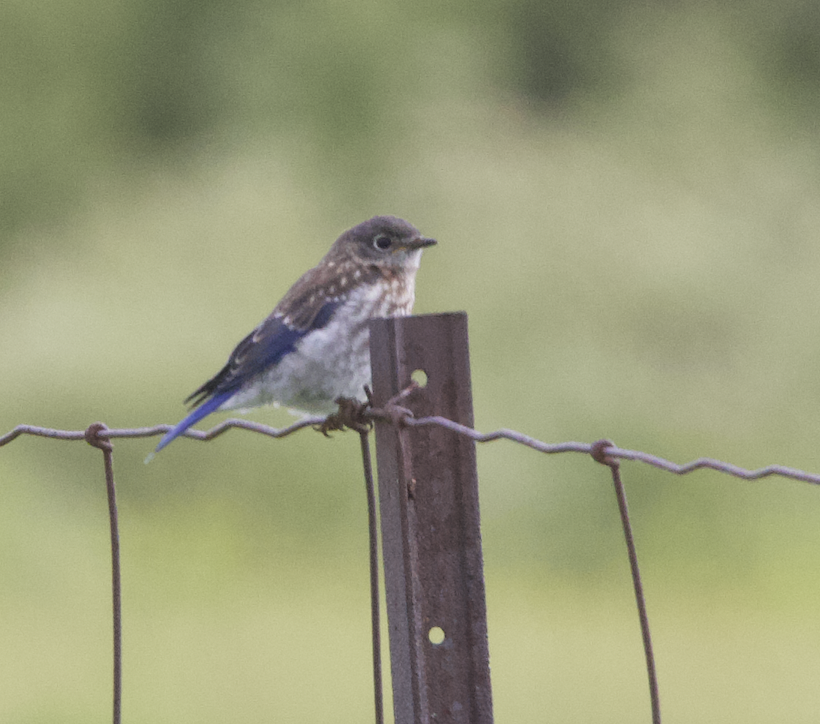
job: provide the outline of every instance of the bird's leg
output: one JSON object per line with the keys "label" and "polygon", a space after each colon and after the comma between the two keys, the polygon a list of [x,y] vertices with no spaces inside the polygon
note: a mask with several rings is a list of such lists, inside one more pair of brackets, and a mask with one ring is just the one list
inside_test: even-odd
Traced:
{"label": "bird's leg", "polygon": [[331,431],[343,431],[347,429],[351,429],[361,433],[368,431],[372,428],[373,422],[364,415],[365,411],[372,405],[369,389],[365,388],[369,400],[363,402],[354,398],[339,397],[335,401],[339,406],[338,411],[327,416],[325,420],[313,428],[327,437]]}

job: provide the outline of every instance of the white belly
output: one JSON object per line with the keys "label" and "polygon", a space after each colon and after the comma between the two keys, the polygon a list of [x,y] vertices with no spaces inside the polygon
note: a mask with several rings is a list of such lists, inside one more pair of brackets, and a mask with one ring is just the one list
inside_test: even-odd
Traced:
{"label": "white belly", "polygon": [[354,291],[348,300],[337,310],[326,327],[310,333],[297,343],[295,349],[269,370],[260,374],[244,386],[219,409],[247,408],[267,404],[282,405],[299,412],[327,414],[338,408],[334,401],[339,397],[355,398],[365,401],[364,386],[371,383],[368,322],[371,318],[386,316],[405,316],[411,312],[413,300],[412,293],[408,302],[400,306],[385,301],[381,288],[370,286]]}

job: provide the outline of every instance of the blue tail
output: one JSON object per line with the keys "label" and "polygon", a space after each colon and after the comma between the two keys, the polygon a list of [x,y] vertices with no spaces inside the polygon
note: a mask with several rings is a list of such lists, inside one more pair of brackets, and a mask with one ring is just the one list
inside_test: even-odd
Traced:
{"label": "blue tail", "polygon": [[217,409],[235,393],[235,389],[215,396],[211,398],[195,409],[180,422],[171,430],[165,434],[157,446],[154,452],[157,453],[186,431],[190,427]]}

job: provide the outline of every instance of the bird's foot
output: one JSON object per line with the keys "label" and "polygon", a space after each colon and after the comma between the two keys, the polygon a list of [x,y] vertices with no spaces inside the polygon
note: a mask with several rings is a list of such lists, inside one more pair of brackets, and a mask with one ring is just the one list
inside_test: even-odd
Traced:
{"label": "bird's foot", "polygon": [[374,422],[365,416],[365,411],[371,407],[371,401],[368,394],[368,401],[364,402],[354,398],[341,397],[335,400],[339,407],[338,411],[327,416],[323,422],[313,428],[327,437],[331,437],[329,432],[350,429],[360,433],[367,432],[372,428]]}

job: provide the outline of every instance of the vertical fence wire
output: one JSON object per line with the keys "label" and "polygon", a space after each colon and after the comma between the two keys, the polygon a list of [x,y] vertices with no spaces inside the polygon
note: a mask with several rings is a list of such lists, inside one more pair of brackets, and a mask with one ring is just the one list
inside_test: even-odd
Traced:
{"label": "vertical fence wire", "polygon": [[615,446],[610,440],[600,440],[592,445],[591,455],[594,460],[610,468],[628,555],[643,644],[650,695],[652,719],[653,724],[661,724],[661,715],[657,675],[645,598],[631,523],[629,513],[625,488],[621,478],[619,461],[608,456],[607,449]]}
{"label": "vertical fence wire", "polygon": [[[574,442],[549,444],[513,430],[502,429],[482,434],[469,426],[435,415],[416,417],[407,409],[398,405],[401,395],[381,409],[368,409],[354,428],[360,436],[367,495],[370,548],[371,619],[373,636],[373,673],[377,724],[383,724],[383,699],[379,612],[378,543],[375,487],[373,481],[368,434],[361,426],[380,420],[396,425],[412,427],[439,426],[478,442],[507,439],[547,454],[572,452],[591,455],[596,461],[610,467],[624,533],[637,603],[649,681],[653,724],[661,721],[657,677],[644,596],[623,484],[621,480],[618,459],[639,461],[678,475],[685,475],[704,468],[710,468],[737,478],[753,480],[774,476],[820,485],[820,475],[780,465],[772,465],[752,470],[709,458],[702,458],[680,465],[648,453],[618,448],[607,439],[590,444]],[[23,434],[65,440],[84,440],[103,452],[111,537],[114,653],[113,692],[114,724],[121,724],[122,664],[122,632],[119,540],[111,438],[142,438],[166,433],[172,426],[158,425],[150,428],[110,429],[101,423],[94,423],[85,431],[60,430],[21,424],[0,437],[0,448]],[[289,427],[278,429],[244,420],[226,420],[205,433],[191,429],[185,436],[204,441],[212,439],[235,427],[277,438],[286,436],[300,429],[321,424],[322,418],[307,418]]]}
{"label": "vertical fence wire", "polygon": [[109,440],[99,437],[99,433],[108,430],[103,423],[94,423],[85,431],[85,440],[92,446],[102,451],[103,455],[109,517],[112,575],[113,640],[113,724],[121,724],[122,674],[122,628],[120,555],[116,493],[113,466],[113,445]]}
{"label": "vertical fence wire", "polygon": [[372,642],[372,653],[375,719],[376,724],[383,724],[384,720],[383,687],[382,675],[379,591],[379,573],[377,504],[376,499],[369,442],[369,430],[365,429],[359,431],[367,500],[369,548],[370,592]]}

